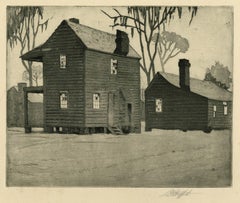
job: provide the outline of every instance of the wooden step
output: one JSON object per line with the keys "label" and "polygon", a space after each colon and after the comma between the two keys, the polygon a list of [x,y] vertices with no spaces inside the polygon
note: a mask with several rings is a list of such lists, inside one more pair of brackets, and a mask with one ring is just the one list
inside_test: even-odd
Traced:
{"label": "wooden step", "polygon": [[108,129],[112,134],[117,135],[122,135],[123,134],[122,130],[118,127],[114,126],[109,126]]}

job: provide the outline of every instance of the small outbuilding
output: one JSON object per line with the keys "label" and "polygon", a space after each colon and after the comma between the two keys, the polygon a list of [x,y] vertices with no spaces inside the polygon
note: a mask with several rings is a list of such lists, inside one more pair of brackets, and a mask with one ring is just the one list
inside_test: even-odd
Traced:
{"label": "small outbuilding", "polygon": [[[7,92],[7,126],[10,127],[24,127],[24,90],[28,84],[24,83],[18,83],[18,85],[16,86],[11,87]],[[28,120],[29,124],[33,127],[43,127],[43,98],[41,94],[30,94],[28,98]]]}
{"label": "small outbuilding", "polygon": [[213,129],[222,129],[231,128],[232,124],[232,94],[231,92],[220,87],[209,81],[203,81],[198,79],[190,78],[189,72],[190,64],[187,59],[180,59],[178,64],[179,66],[179,76],[175,75],[176,74],[162,73],[158,72],[153,79],[145,91],[145,113],[146,125],[145,127],[146,131],[151,131],[152,128],[163,129],[197,130],[202,130],[209,133]]}

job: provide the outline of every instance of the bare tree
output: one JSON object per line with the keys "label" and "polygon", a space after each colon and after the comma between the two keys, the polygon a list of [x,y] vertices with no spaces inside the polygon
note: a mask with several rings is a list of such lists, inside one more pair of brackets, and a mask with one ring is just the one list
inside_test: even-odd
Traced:
{"label": "bare tree", "polygon": [[[13,7],[8,7],[7,12],[7,39],[9,43],[11,48],[14,48],[17,44],[19,41],[20,45],[20,55],[22,55],[26,52],[32,50],[35,46],[36,38],[39,33],[39,30],[43,31],[47,29],[49,19],[45,20],[43,20],[43,8],[41,7],[33,7],[19,6],[15,6]],[[30,61],[27,62],[23,60],[22,59],[22,63],[28,73],[29,77],[29,85],[32,87],[33,83],[32,62]]]}
{"label": "bare tree", "polygon": [[[141,49],[142,58],[140,66],[142,70],[145,74],[147,79],[147,83],[149,84],[156,71],[154,63],[157,52],[158,43],[159,39],[159,35],[156,36],[156,41],[152,44],[152,38],[155,33],[160,33],[161,26],[167,22],[169,22],[173,19],[175,12],[179,18],[181,18],[183,9],[182,7],[139,7],[133,6],[135,7],[127,7],[127,14],[125,15],[121,13],[115,8],[116,15],[112,16],[104,11],[101,11],[110,18],[113,19],[113,25],[110,26],[114,27],[121,26],[126,28],[130,28],[133,37],[135,31],[137,31],[138,36]],[[188,7],[188,9],[191,14],[190,23],[197,12],[197,7]]]}
{"label": "bare tree", "polygon": [[183,36],[178,35],[174,32],[163,31],[162,34],[156,33],[154,35],[152,39],[153,42],[155,43],[158,37],[158,53],[160,60],[162,71],[165,72],[165,64],[171,59],[178,55],[178,54],[187,52],[187,51],[189,47],[189,43],[187,39],[182,37]]}
{"label": "bare tree", "polygon": [[232,82],[232,78],[230,76],[231,74],[227,66],[225,66],[218,61],[216,61],[214,65],[211,66],[211,68],[207,68],[204,80],[209,81],[210,81],[223,88],[227,90],[228,89],[230,88],[230,83]]}
{"label": "bare tree", "polygon": [[[36,84],[34,85],[39,86],[39,83],[42,79],[42,67],[41,65],[37,65],[33,64],[32,67],[32,81]],[[23,80],[25,81],[29,81],[29,73],[26,69],[23,73]]]}

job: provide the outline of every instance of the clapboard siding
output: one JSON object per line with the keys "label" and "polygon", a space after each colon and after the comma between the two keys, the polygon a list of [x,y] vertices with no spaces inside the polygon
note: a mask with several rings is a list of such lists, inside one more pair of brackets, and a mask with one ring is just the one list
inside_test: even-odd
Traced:
{"label": "clapboard siding", "polygon": [[[204,129],[207,127],[208,109],[208,99],[196,94],[191,92],[185,91],[172,85],[167,81],[160,75],[157,79],[153,81],[150,88],[147,89],[145,94],[146,102],[145,106],[146,110],[145,112],[146,116],[146,128],[151,128],[174,129],[180,129],[184,130],[191,129]],[[162,98],[162,112],[156,112],[155,107],[155,98]]]}
{"label": "clapboard siding", "polygon": [[119,73],[119,84],[121,87],[125,96],[127,101],[125,102],[133,104],[132,105],[132,115],[133,115],[132,119],[133,123],[133,127],[135,128],[135,131],[140,132],[141,124],[140,126],[141,120],[140,99],[140,70],[139,61],[137,60],[133,60],[129,58],[126,59],[121,61],[121,65]]}
{"label": "clapboard siding", "polygon": [[[231,101],[227,101],[227,115],[224,115],[224,108],[223,101],[209,100],[208,103],[208,118],[209,126],[216,129],[231,128],[232,118],[232,103]],[[213,106],[216,106],[216,111],[215,118],[213,115]]]}
{"label": "clapboard siding", "polygon": [[[85,64],[86,68],[85,75],[85,99],[86,107],[85,111],[86,119],[86,126],[90,126],[94,125],[99,122],[101,125],[108,126],[108,99],[109,93],[114,93],[114,119],[113,123],[117,125],[124,125],[121,116],[126,109],[123,109],[122,104],[120,105],[121,98],[120,97],[120,90],[124,91],[127,97],[125,107],[127,107],[127,103],[131,103],[133,107],[132,119],[133,121],[133,127],[140,130],[140,76],[139,63],[138,59],[135,59],[121,56],[102,53],[96,51],[90,50],[86,50],[85,55]],[[93,109],[93,97],[92,99],[94,93],[100,93],[100,109]],[[118,71],[117,75],[111,75],[111,59],[115,59],[118,60]]]}
{"label": "clapboard siding", "polygon": [[[51,49],[48,53],[44,55],[43,62],[44,87],[45,99],[45,126],[55,126],[80,127],[84,125],[84,50],[84,46],[79,39],[69,27],[66,23],[62,23],[56,30],[48,40],[44,46]],[[68,109],[60,109],[60,100],[59,95],[60,91],[68,91]],[[60,54],[66,54],[67,58],[67,62],[66,69],[60,69],[60,63],[59,58]]]}

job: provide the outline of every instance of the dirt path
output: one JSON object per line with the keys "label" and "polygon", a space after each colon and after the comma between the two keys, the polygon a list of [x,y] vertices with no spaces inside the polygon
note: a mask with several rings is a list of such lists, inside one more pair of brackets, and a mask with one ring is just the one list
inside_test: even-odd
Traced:
{"label": "dirt path", "polygon": [[105,134],[78,136],[80,135],[66,135],[35,133],[25,135],[22,131],[10,130],[8,133],[8,141],[7,145],[8,153],[8,165],[7,182],[9,186],[73,186],[136,187],[222,187],[230,185],[231,170],[230,141],[230,132],[226,130],[224,131],[214,131],[210,134],[205,134],[199,131],[189,132],[156,130],[152,132],[125,136],[103,135]]}

